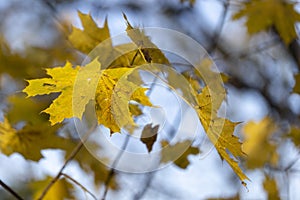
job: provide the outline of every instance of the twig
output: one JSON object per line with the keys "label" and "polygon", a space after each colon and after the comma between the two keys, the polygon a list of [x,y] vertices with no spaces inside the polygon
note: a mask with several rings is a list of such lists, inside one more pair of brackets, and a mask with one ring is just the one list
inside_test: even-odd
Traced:
{"label": "twig", "polygon": [[84,191],[91,195],[93,198],[93,199],[97,200],[97,197],[90,191],[80,183],[68,175],[62,172],[60,174],[68,179],[77,185]]}
{"label": "twig", "polygon": [[108,192],[109,185],[115,173],[115,168],[119,162],[124,152],[123,149],[124,151],[127,147],[130,139],[130,135],[126,135],[126,137],[121,149],[115,159],[112,165],[107,178],[104,185],[105,189],[103,195],[101,199],[104,200],[105,200]]}
{"label": "twig", "polygon": [[141,199],[146,193],[148,189],[149,189],[152,182],[155,174],[157,172],[150,172],[147,177],[147,179],[145,185],[144,185],[142,190],[135,194],[133,198],[134,200]]}
{"label": "twig", "polygon": [[298,152],[298,154],[296,158],[287,165],[288,166],[284,168],[284,171],[287,171],[285,172],[289,171],[300,158],[300,152]]}
{"label": "twig", "polygon": [[23,200],[23,198],[19,195],[11,188],[7,185],[0,179],[0,185],[13,196],[17,199],[19,200]]}
{"label": "twig", "polygon": [[59,179],[62,174],[62,172],[71,160],[75,157],[82,147],[83,147],[84,143],[90,134],[95,130],[96,126],[97,125],[95,125],[91,127],[80,141],[73,151],[72,152],[68,157],[61,168],[57,174],[46,187],[43,191],[38,200],[42,200],[45,196],[49,190],[55,183]]}
{"label": "twig", "polygon": [[211,54],[216,48],[220,38],[222,30],[224,26],[226,17],[227,15],[228,9],[230,2],[230,0],[227,0],[223,2],[223,5],[224,7],[222,15],[220,17],[219,23],[214,33],[212,41],[213,41],[213,42],[207,50],[208,54]]}

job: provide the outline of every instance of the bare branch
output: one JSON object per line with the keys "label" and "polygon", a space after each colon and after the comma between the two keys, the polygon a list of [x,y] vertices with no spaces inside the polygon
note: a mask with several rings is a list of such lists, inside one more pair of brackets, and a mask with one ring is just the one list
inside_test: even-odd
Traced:
{"label": "bare branch", "polygon": [[139,199],[143,199],[142,198],[146,193],[150,187],[151,184],[155,175],[155,172],[151,172],[147,174],[147,177],[146,182],[143,187],[143,189],[139,191],[139,192],[135,194],[133,199],[135,200]]}
{"label": "bare branch", "polygon": [[82,147],[83,147],[84,143],[90,134],[94,131],[97,126],[95,125],[91,127],[80,141],[77,146],[76,146],[72,152],[65,161],[63,165],[60,169],[58,173],[57,174],[46,187],[43,191],[38,200],[42,200],[45,196],[49,190],[59,179],[62,174],[63,171],[70,161],[74,159],[74,158],[78,153]]}
{"label": "bare branch", "polygon": [[298,151],[297,157],[288,164],[287,167],[284,168],[284,171],[287,171],[285,172],[289,171],[300,158],[300,151]]}
{"label": "bare branch", "polygon": [[13,196],[17,199],[19,200],[23,200],[23,198],[19,195],[11,188],[0,179],[0,185]]}
{"label": "bare branch", "polygon": [[118,164],[124,152],[123,149],[124,151],[127,147],[130,139],[130,135],[126,135],[126,137],[121,149],[115,159],[112,165],[107,178],[105,182],[104,187],[105,187],[103,195],[101,199],[104,200],[105,200],[108,192],[109,186],[110,183],[115,173],[115,168]]}
{"label": "bare branch", "polygon": [[224,27],[226,17],[228,12],[228,8],[230,3],[230,0],[227,0],[223,2],[224,10],[223,8],[223,13],[221,14],[217,28],[216,28],[212,39],[212,43],[210,47],[208,49],[207,47],[207,52],[210,54],[215,50],[219,41],[223,27]]}
{"label": "bare branch", "polygon": [[93,198],[93,199],[97,200],[97,197],[90,191],[80,183],[68,175],[62,172],[60,174],[71,181],[77,185],[84,191],[91,195]]}

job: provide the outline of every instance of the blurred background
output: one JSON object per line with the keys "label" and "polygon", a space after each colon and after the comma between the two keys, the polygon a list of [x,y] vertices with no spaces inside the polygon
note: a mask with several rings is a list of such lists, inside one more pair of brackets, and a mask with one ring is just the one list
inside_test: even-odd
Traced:
{"label": "blurred background", "polygon": [[[245,24],[246,18],[233,21],[232,16],[242,8],[246,1],[232,0],[167,0],[163,1],[151,0],[112,0],[108,1],[94,0],[84,1],[38,0],[0,0],[0,108],[1,122],[6,115],[16,129],[24,126],[24,118],[28,117],[28,109],[37,114],[49,105],[49,99],[41,97],[35,102],[27,103],[21,91],[26,85],[26,80],[45,76],[44,68],[64,65],[66,60],[79,65],[85,56],[75,50],[66,39],[71,30],[71,25],[82,28],[77,12],[90,14],[101,28],[106,18],[112,37],[126,31],[126,24],[123,17],[124,12],[134,27],[159,27],[173,29],[188,35],[201,44],[207,51],[226,78],[225,85],[228,95],[222,106],[227,110],[226,117],[235,122],[243,122],[237,126],[235,134],[245,141],[244,151],[248,154],[241,164],[250,180],[245,188],[226,162],[222,162],[216,150],[212,149],[210,144],[202,138],[196,138],[196,143],[202,151],[209,152],[206,156],[196,155],[189,156],[190,165],[185,169],[170,165],[158,171],[140,174],[117,172],[114,180],[115,184],[108,190],[107,199],[277,199],[299,199],[300,171],[299,151],[300,137],[299,125],[300,101],[295,77],[299,70],[299,45],[297,37],[287,46],[282,40],[279,34],[272,29],[249,35]],[[63,164],[65,154],[64,150],[42,150],[43,158],[37,161],[29,161],[17,153],[9,155],[0,154],[0,179],[28,199],[32,198],[32,182],[44,185],[39,181],[55,175]],[[86,161],[90,164],[86,169],[79,159],[71,162],[64,172],[70,175],[97,196],[101,197],[105,189],[104,183],[109,169],[97,162]],[[94,199],[71,180],[65,186],[73,183],[70,199]],[[71,122],[62,128],[65,135],[71,134],[73,139],[78,139]],[[0,186],[0,199],[10,199],[14,198]],[[197,120],[192,112],[185,116],[187,123],[191,120]],[[160,98],[160,92],[154,90],[151,99]],[[165,105],[167,112],[172,110],[172,105]],[[199,132],[203,135],[203,130],[198,122]],[[41,114],[41,120],[47,119],[47,115]],[[166,102],[174,97],[167,97],[162,103]],[[299,4],[295,4],[296,11],[300,9]],[[191,126],[187,124],[183,127],[188,130]],[[28,106],[33,104],[40,108]],[[177,121],[170,120],[171,125]]]}

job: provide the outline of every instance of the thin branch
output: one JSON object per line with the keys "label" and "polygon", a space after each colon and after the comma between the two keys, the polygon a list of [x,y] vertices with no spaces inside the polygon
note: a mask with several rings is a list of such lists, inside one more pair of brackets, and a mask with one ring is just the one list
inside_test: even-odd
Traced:
{"label": "thin branch", "polygon": [[230,3],[230,0],[226,0],[223,4],[224,8],[219,20],[219,23],[214,33],[212,41],[214,41],[213,42],[209,48],[207,48],[207,52],[210,54],[215,50],[219,41],[221,34],[222,31],[224,26],[226,17],[228,12],[228,8]]}
{"label": "thin branch", "polygon": [[97,200],[97,197],[90,191],[80,183],[68,175],[62,172],[60,174],[71,181],[77,185],[84,191],[89,194],[93,197],[93,199]]}
{"label": "thin branch", "polygon": [[142,190],[135,194],[133,198],[134,200],[141,199],[142,199],[142,198],[146,193],[148,189],[149,189],[154,177],[156,172],[151,172],[147,174],[147,179],[145,185],[144,185]]}
{"label": "thin branch", "polygon": [[284,171],[287,171],[285,172],[289,171],[300,158],[300,151],[299,151],[296,158],[290,162],[287,166],[287,167],[284,168]]}
{"label": "thin branch", "polygon": [[[135,194],[133,198],[135,200],[140,199],[144,198],[143,197],[146,193],[150,187],[155,175],[157,171],[152,171],[147,174],[148,176],[145,185],[144,185],[142,190]],[[178,129],[180,125],[181,124],[177,121],[181,119],[182,114],[181,112],[177,112],[174,122],[174,126],[172,126],[167,130],[167,134],[166,135],[170,136],[172,138],[175,133]],[[182,111],[185,112],[186,112],[186,110]]]}
{"label": "thin branch", "polygon": [[11,188],[0,179],[0,185],[13,196],[17,199],[20,200],[25,200],[21,197],[19,196],[21,195],[19,195]]}
{"label": "thin branch", "polygon": [[75,159],[74,158],[78,153],[82,147],[83,147],[84,143],[90,134],[95,130],[96,126],[97,125],[95,125],[91,127],[80,141],[73,151],[72,152],[65,161],[63,165],[60,169],[58,173],[57,174],[46,187],[43,191],[38,200],[42,200],[45,196],[49,190],[59,179],[62,174],[63,170],[64,170],[71,160]]}
{"label": "thin branch", "polygon": [[227,58],[230,59],[243,59],[248,58],[253,55],[258,54],[267,50],[277,45],[280,45],[279,39],[278,38],[274,38],[270,40],[260,44],[253,47],[247,48],[246,50],[242,50],[238,55],[235,53],[226,52],[225,50],[226,49],[219,46],[217,47],[219,51],[223,54],[223,57],[221,57],[213,58],[214,61],[223,60]]}
{"label": "thin branch", "polygon": [[112,165],[107,178],[105,182],[104,187],[105,187],[103,195],[101,199],[104,200],[105,200],[108,192],[109,187],[108,187],[115,173],[115,168],[119,162],[124,152],[124,151],[127,147],[130,139],[130,135],[126,135],[126,137],[121,149],[115,159]]}

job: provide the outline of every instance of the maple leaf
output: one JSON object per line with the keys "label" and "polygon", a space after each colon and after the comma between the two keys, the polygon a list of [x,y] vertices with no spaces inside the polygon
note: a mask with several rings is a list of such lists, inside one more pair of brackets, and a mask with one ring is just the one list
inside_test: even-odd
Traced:
{"label": "maple leaf", "polygon": [[5,117],[4,122],[0,122],[0,148],[1,152],[8,156],[14,153],[19,153],[26,159],[37,161],[42,158],[41,150],[46,149],[53,149],[64,148],[66,144],[67,139],[60,137],[55,134],[57,130],[60,126],[50,126],[46,123],[35,126],[27,125],[21,129],[17,130],[12,127],[7,119]]}
{"label": "maple leaf", "polygon": [[110,47],[112,46],[110,38],[110,35],[108,26],[107,19],[105,20],[103,28],[99,28],[95,22],[90,15],[91,14],[84,14],[80,12],[78,12],[83,28],[83,30],[81,30],[75,27],[72,27],[72,31],[70,35],[68,36],[68,40],[71,42],[74,47],[82,52],[87,54],[93,50],[98,44],[106,40],[106,44],[109,48]]}
{"label": "maple leaf", "polygon": [[48,106],[48,102],[44,102],[40,100],[38,101],[34,99],[30,98],[25,98],[23,93],[22,95],[13,95],[8,97],[8,101],[9,105],[7,111],[5,115],[8,120],[10,124],[14,125],[20,122],[20,121],[28,123],[33,125],[43,123],[48,121],[48,118],[46,114],[40,114],[40,111],[44,109]]}
{"label": "maple leaf", "polygon": [[76,79],[74,83],[73,90],[73,100],[72,104],[73,110],[73,116],[80,118],[81,118],[83,113],[84,113],[86,105],[92,100],[94,100],[99,79],[100,79],[102,73],[100,64],[97,60],[97,58],[85,66],[81,67],[77,74]]}
{"label": "maple leaf", "polygon": [[142,134],[140,139],[146,146],[149,153],[152,151],[152,148],[157,139],[157,135],[159,127],[159,125],[157,125],[153,127],[152,128],[152,124],[147,124],[143,129]]}
{"label": "maple leaf", "polygon": [[280,200],[280,198],[277,185],[276,182],[276,180],[268,176],[266,176],[264,181],[263,184],[264,189],[267,193],[268,197],[268,199],[276,200]]}
{"label": "maple leaf", "polygon": [[[196,110],[199,116],[201,122],[208,137],[215,147],[222,159],[225,159],[226,161],[242,181],[248,179],[248,178],[242,171],[239,166],[237,162],[234,158],[241,156],[245,156],[241,148],[241,144],[238,137],[234,136],[233,134],[235,127],[239,123],[234,123],[226,119],[218,117],[217,114],[218,109],[222,101],[219,99],[215,99],[216,102],[212,102],[211,94],[207,86],[203,88],[201,93],[197,95],[198,106]],[[234,157],[233,159],[229,153],[231,153]],[[218,91],[214,91],[215,93]]]}
{"label": "maple leaf", "polygon": [[[73,188],[72,184],[68,183],[65,178],[62,178],[55,182],[51,188],[49,190],[43,199],[46,200],[51,200],[55,199],[56,200],[73,199],[75,198],[72,193]],[[51,182],[52,178],[52,177],[47,176],[44,180],[36,181],[30,183],[30,188],[32,189],[33,193],[33,198],[31,199],[38,199],[44,190],[48,185]]]}
{"label": "maple leaf", "polygon": [[129,103],[129,107],[130,113],[134,116],[139,116],[143,114],[141,109],[140,109],[139,105],[131,103]]}
{"label": "maple leaf", "polygon": [[274,123],[270,118],[267,117],[260,121],[261,122],[256,123],[252,121],[249,122],[244,126],[243,131],[245,136],[245,140],[243,145],[243,149],[247,155],[246,163],[248,168],[251,169],[262,167],[267,163],[269,163],[273,166],[277,164],[278,160],[278,155],[276,151],[277,145],[270,142],[270,138],[277,129],[276,125]]}
{"label": "maple leaf", "polygon": [[188,156],[191,155],[196,155],[200,152],[198,148],[194,147],[191,146],[191,141],[187,140],[184,141],[180,142],[179,142],[174,145],[170,145],[167,141],[161,141],[162,146],[163,148],[161,152],[161,163],[166,163],[172,161],[174,161],[174,164],[183,169],[185,169],[190,163],[188,159]]}
{"label": "maple leaf", "polygon": [[124,13],[123,16],[127,24],[127,28],[126,31],[128,35],[131,39],[139,48],[138,52],[142,55],[144,60],[145,60],[145,63],[154,63],[165,64],[169,65],[170,64],[168,60],[161,50],[153,43],[151,41],[148,36],[145,35],[142,31],[138,29],[133,27],[129,22],[126,15]]}
{"label": "maple leaf", "polygon": [[[97,51],[97,57],[100,53],[102,55],[98,58],[99,62],[103,64],[106,68],[113,66],[114,67],[127,67],[131,66],[133,58],[135,57],[134,63],[141,61],[141,58],[135,55],[135,52],[129,50],[131,49],[135,49],[136,46],[132,43],[124,44],[113,46],[111,40],[107,20],[106,18],[103,27],[98,27],[96,23],[93,19],[90,14],[85,14],[78,12],[79,17],[82,25],[83,26],[83,30],[73,27],[72,31],[68,37],[68,39],[75,48],[84,53],[87,54],[91,53],[94,48],[98,47],[96,51]],[[93,56],[94,54],[89,55]]]}
{"label": "maple leaf", "polygon": [[[108,128],[113,132],[119,132],[121,127],[126,126],[135,126],[129,108],[129,101],[133,100],[145,106],[153,106],[145,94],[146,89],[139,86],[126,79],[131,74],[135,75],[134,79],[136,80],[140,77],[135,73],[133,68],[117,68],[100,70],[100,64],[96,59],[83,67],[78,66],[74,68],[72,66],[68,61],[65,66],[56,68],[46,69],[51,78],[46,78],[31,80],[29,80],[29,85],[22,91],[27,93],[28,97],[53,93],[61,93],[44,112],[50,114],[50,121],[52,125],[62,122],[66,118],[76,117],[81,119],[86,106],[91,100],[96,100],[96,112],[99,124],[102,124]],[[118,92],[115,87],[118,83]]]}
{"label": "maple leaf", "polygon": [[[153,106],[145,94],[146,89],[136,85],[128,80],[128,77],[134,69],[130,68],[115,68],[113,69],[108,69],[104,70],[100,78],[98,86],[96,93],[96,111],[98,118],[98,122],[103,125],[110,129],[112,133],[116,132],[120,132],[120,128],[124,126],[135,126],[134,122],[130,113],[129,106],[129,101],[134,100],[143,105],[148,106]],[[120,77],[122,79],[120,82]],[[116,88],[117,83],[118,87]]]}
{"label": "maple leaf", "polygon": [[291,43],[297,36],[295,29],[295,23],[300,21],[300,14],[295,11],[294,7],[295,3],[289,2],[282,0],[251,0],[253,1],[246,2],[244,8],[243,8],[233,16],[233,19],[236,20],[246,16],[247,17],[246,26],[250,35],[274,27],[279,34],[282,39],[287,45]]}
{"label": "maple leaf", "polygon": [[[193,70],[194,78],[185,73],[185,77],[188,82],[190,82],[191,94],[194,96],[188,98],[188,101],[192,107],[196,110],[201,123],[207,135],[210,140],[214,145],[221,158],[225,160],[242,181],[243,184],[246,185],[244,180],[249,179],[243,172],[239,166],[237,160],[237,158],[245,155],[241,148],[241,144],[238,137],[234,136],[233,134],[235,127],[238,123],[234,123],[224,118],[218,117],[218,111],[220,107],[226,96],[226,94],[219,73],[213,71],[211,68],[213,64],[210,59],[205,59],[200,63],[195,66],[195,70]],[[202,78],[205,81],[206,85],[203,89],[197,81]],[[203,73],[207,77],[201,77]]]}
{"label": "maple leaf", "polygon": [[5,40],[3,35],[0,32],[0,74],[8,74],[15,78],[23,80],[27,78],[39,76],[43,74],[43,70],[42,67],[46,65],[52,65],[53,63],[60,62],[66,59],[74,59],[75,55],[69,50],[64,37],[60,38],[57,38],[57,41],[49,47],[34,47],[25,45],[27,51],[21,52],[23,53],[18,53],[11,49],[9,43]]}
{"label": "maple leaf", "polygon": [[[73,68],[71,63],[67,62],[64,67],[51,68],[45,69],[47,70],[47,74],[51,76],[51,78],[45,78],[30,80],[28,81],[29,85],[22,91],[27,93],[28,97],[39,95],[43,95],[53,93],[61,93],[46,110],[42,111],[50,115],[50,121],[52,125],[62,122],[65,118],[69,118],[76,117],[81,118],[85,107],[90,100],[94,99],[94,92],[93,88],[97,81],[100,74],[100,64],[96,59],[84,67],[77,66]],[[73,109],[73,103],[77,107]],[[74,91],[74,86],[77,88]]]}

